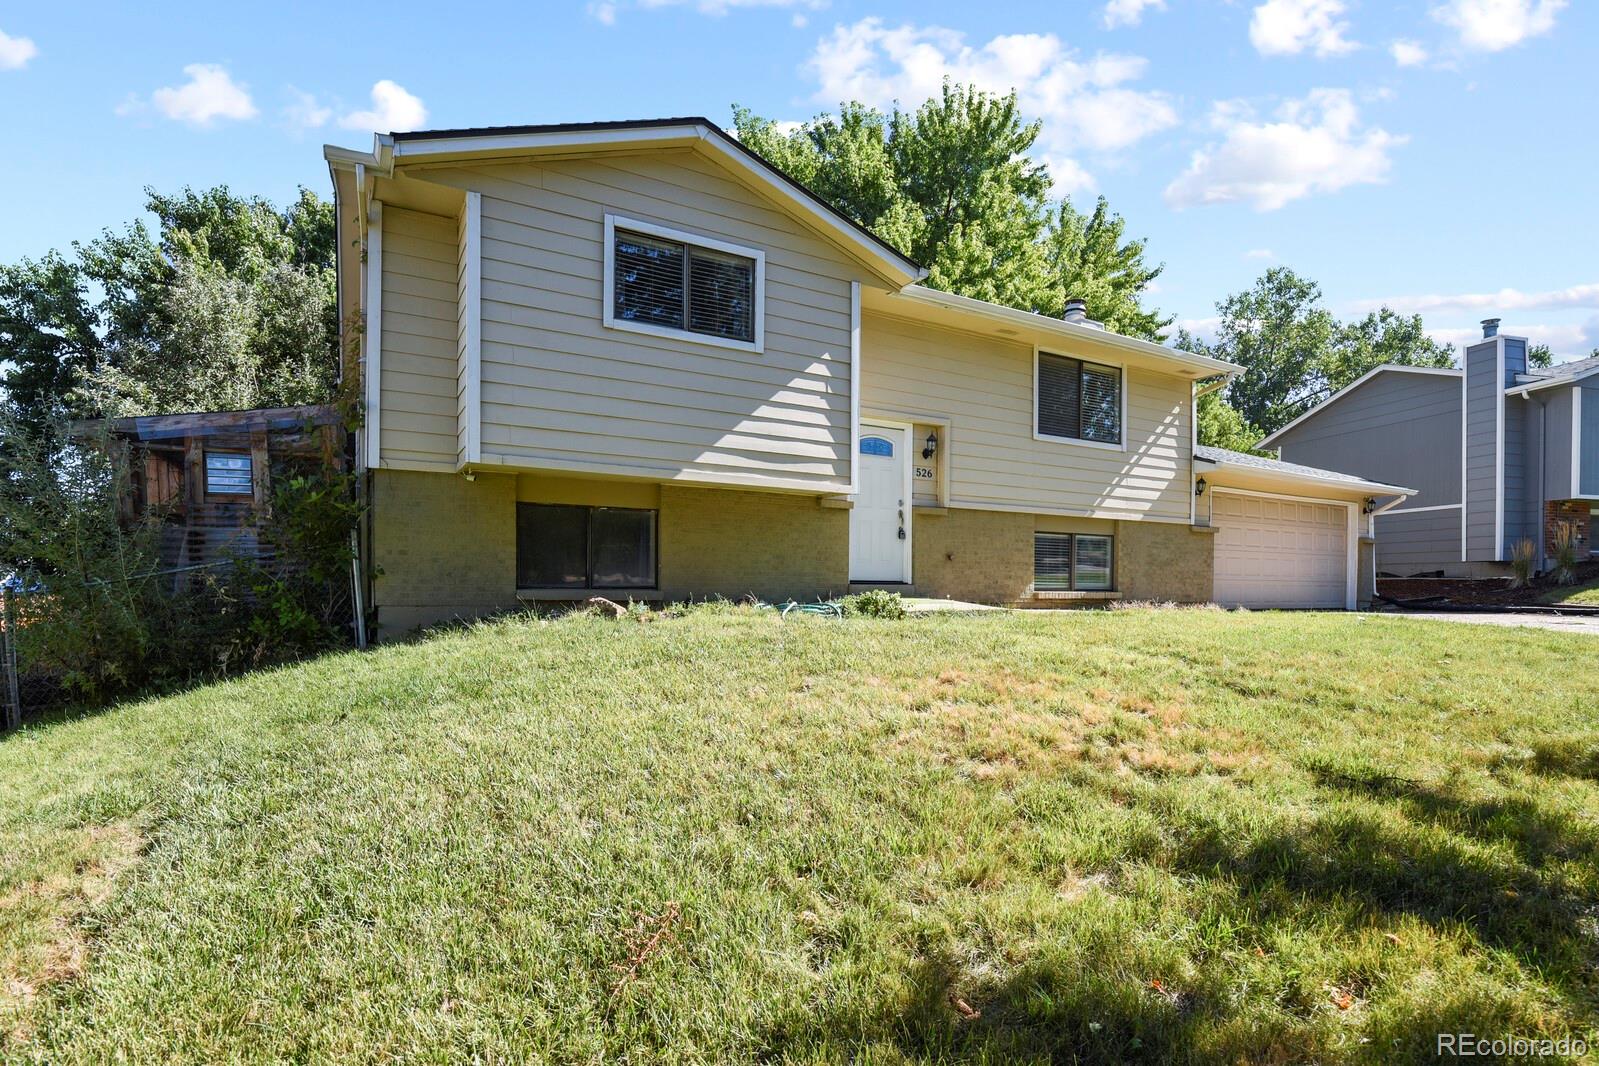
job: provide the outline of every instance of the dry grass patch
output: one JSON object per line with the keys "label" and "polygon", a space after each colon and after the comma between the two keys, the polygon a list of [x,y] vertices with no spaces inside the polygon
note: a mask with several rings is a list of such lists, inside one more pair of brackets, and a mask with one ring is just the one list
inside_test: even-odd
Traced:
{"label": "dry grass patch", "polygon": [[46,834],[28,868],[32,876],[0,892],[0,1031],[8,1044],[19,1045],[26,1041],[30,1030],[25,1020],[29,1008],[42,991],[81,976],[88,961],[89,943],[80,923],[83,916],[105,902],[113,892],[118,876],[137,862],[144,840],[130,824],[117,823]]}

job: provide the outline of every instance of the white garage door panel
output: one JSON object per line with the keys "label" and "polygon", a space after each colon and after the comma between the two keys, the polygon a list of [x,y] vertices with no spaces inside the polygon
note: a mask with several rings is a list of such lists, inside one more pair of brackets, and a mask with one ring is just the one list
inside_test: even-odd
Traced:
{"label": "white garage door panel", "polygon": [[1346,506],[1216,492],[1213,501],[1213,523],[1218,529],[1215,542],[1215,599],[1226,606],[1342,608],[1346,606],[1348,513]]}

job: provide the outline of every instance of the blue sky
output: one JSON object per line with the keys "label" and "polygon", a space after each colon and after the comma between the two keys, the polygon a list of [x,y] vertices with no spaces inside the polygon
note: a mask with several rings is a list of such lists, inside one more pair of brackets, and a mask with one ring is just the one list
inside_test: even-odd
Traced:
{"label": "blue sky", "polygon": [[0,6],[0,112],[10,150],[0,157],[0,192],[10,207],[0,228],[0,262],[38,254],[136,216],[145,184],[165,190],[221,183],[286,202],[300,183],[328,194],[321,143],[370,147],[370,130],[702,114],[726,125],[734,101],[780,120],[801,120],[845,97],[916,104],[947,75],[995,89],[1017,88],[1029,114],[1045,121],[1041,148],[1061,191],[1083,204],[1102,192],[1167,267],[1152,302],[1202,330],[1218,299],[1249,284],[1267,265],[1284,263],[1320,281],[1335,312],[1349,316],[1381,302],[1423,313],[1436,336],[1458,343],[1488,314],[1572,357],[1599,345],[1599,126],[1591,109],[1599,93],[1599,14],[1593,5],[1554,0],[1233,0],[1109,0],[995,4],[821,0],[581,0],[542,4],[275,5],[269,15],[237,5],[165,3],[159,22],[126,3]]}

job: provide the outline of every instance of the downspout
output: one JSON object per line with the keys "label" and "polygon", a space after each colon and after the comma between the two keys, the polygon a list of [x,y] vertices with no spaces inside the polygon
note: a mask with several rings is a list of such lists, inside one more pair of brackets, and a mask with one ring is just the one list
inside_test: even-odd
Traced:
{"label": "downspout", "polygon": [[1371,553],[1371,586],[1375,598],[1377,585],[1377,566],[1375,544],[1375,521],[1376,517],[1400,505],[1409,499],[1409,495],[1399,495],[1391,501],[1373,509],[1366,517],[1365,534],[1373,538],[1373,549]]}
{"label": "downspout", "polygon": [[1224,374],[1221,378],[1201,386],[1197,380],[1191,384],[1191,408],[1190,475],[1188,485],[1188,495],[1190,506],[1190,527],[1197,525],[1197,499],[1194,488],[1197,479],[1196,454],[1198,443],[1198,407],[1199,399],[1226,386],[1232,378]]}
{"label": "downspout", "polygon": [[1524,399],[1533,400],[1538,404],[1540,433],[1537,470],[1538,490],[1538,506],[1534,523],[1535,533],[1535,545],[1536,573],[1542,573],[1546,567],[1546,494],[1547,414],[1546,402],[1529,392],[1522,395]]}

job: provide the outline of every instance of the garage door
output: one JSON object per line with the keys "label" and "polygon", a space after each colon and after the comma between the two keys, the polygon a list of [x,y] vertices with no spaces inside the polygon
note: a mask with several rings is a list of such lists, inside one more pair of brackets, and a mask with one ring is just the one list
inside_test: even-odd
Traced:
{"label": "garage door", "polygon": [[1227,606],[1342,609],[1347,605],[1347,506],[1216,492],[1213,502],[1213,524],[1219,529],[1215,537],[1215,600]]}

